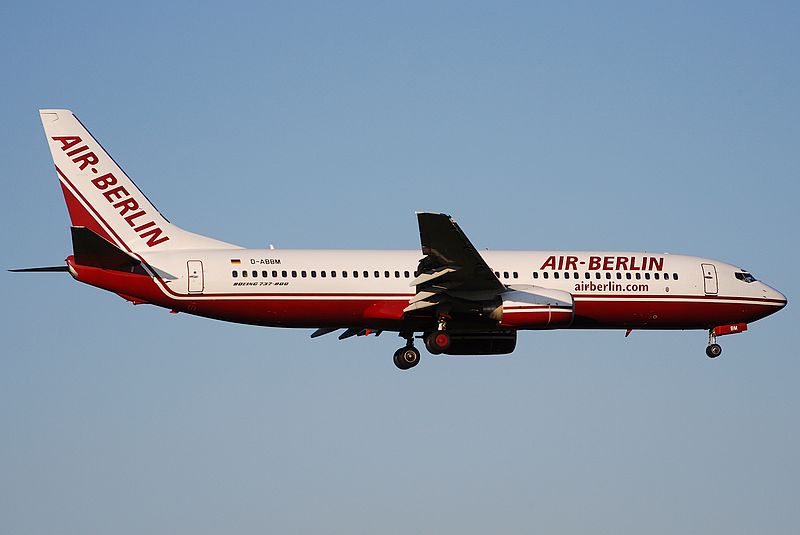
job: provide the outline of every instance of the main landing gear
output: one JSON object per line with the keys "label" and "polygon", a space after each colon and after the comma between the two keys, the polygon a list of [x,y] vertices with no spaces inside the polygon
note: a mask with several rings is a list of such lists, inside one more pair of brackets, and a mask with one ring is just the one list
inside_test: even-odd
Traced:
{"label": "main landing gear", "polygon": [[400,370],[407,370],[417,365],[420,360],[420,353],[413,345],[413,333],[400,333],[401,336],[405,337],[407,341],[405,346],[396,350],[393,357],[394,363]]}
{"label": "main landing gear", "polygon": [[[402,370],[407,370],[417,365],[420,359],[420,352],[413,346],[414,332],[402,332],[398,334],[406,340],[406,345],[395,351],[393,358],[395,365]],[[446,330],[445,318],[441,318],[438,323],[438,330],[425,334],[422,337],[427,350],[432,354],[436,355],[444,353],[450,348],[451,342],[451,336]]]}

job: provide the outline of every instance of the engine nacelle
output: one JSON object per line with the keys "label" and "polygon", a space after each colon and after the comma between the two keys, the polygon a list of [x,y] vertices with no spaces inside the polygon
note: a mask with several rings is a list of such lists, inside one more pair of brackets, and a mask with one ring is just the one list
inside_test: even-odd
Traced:
{"label": "engine nacelle", "polygon": [[441,353],[449,355],[491,355],[508,354],[513,352],[515,348],[517,339],[517,334],[515,330],[502,331],[501,330],[488,332],[466,332],[462,333],[454,332],[450,334],[450,344],[448,348]]}
{"label": "engine nacelle", "polygon": [[565,291],[535,286],[521,285],[510,286],[511,291],[501,294],[502,302],[502,315],[499,326],[517,329],[547,329],[571,326],[574,314],[574,303],[572,295]]}

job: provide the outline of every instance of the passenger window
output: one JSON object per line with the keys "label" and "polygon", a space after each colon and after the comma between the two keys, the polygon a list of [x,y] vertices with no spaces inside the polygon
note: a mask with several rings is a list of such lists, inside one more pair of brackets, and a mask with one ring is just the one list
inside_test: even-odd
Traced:
{"label": "passenger window", "polygon": [[500,278],[500,272],[496,271],[494,272],[497,278]]}
{"label": "passenger window", "polygon": [[538,279],[539,274],[537,273],[539,272],[533,272],[532,275],[534,279]]}
{"label": "passenger window", "polygon": [[287,278],[287,271],[283,270],[282,272],[282,276],[283,278]]}
{"label": "passenger window", "polygon": [[384,274],[385,278],[390,278],[390,272],[388,271],[384,271]]}
{"label": "passenger window", "polygon": [[297,271],[294,271],[294,269],[291,273],[292,278],[296,278],[297,276]]}
{"label": "passenger window", "polygon": [[673,273],[673,280],[678,280],[678,275],[677,273]]}
{"label": "passenger window", "polygon": [[656,272],[655,274],[654,272],[654,278],[655,280],[659,280],[660,276],[660,274]]}
{"label": "passenger window", "polygon": [[627,277],[625,278],[629,280],[632,279],[632,274],[630,272],[626,272],[625,276]]}
{"label": "passenger window", "polygon": [[516,271],[512,273],[513,278],[516,279],[518,278],[518,271],[517,273]]}
{"label": "passenger window", "polygon": [[545,272],[547,271],[543,272],[543,277],[544,279],[548,279],[549,277],[549,272]]}
{"label": "passenger window", "polygon": [[410,278],[410,274],[409,271],[404,271],[404,277],[406,278]]}
{"label": "passenger window", "polygon": [[310,273],[310,274],[312,278],[316,278],[316,271],[312,270]]}
{"label": "passenger window", "polygon": [[234,278],[238,278],[238,271],[234,270],[233,272],[232,270],[232,277]]}
{"label": "passenger window", "polygon": [[323,278],[326,278],[327,276],[327,274],[325,270],[323,270],[320,272],[320,276]]}
{"label": "passenger window", "polygon": [[273,270],[272,273],[273,278],[277,278],[278,276],[278,272],[275,270]]}
{"label": "passenger window", "polygon": [[342,273],[342,278],[347,278],[348,274],[349,273],[345,270],[343,270]]}
{"label": "passenger window", "polygon": [[355,270],[353,272],[353,278],[358,278],[359,274],[358,276],[358,272],[359,271]]}
{"label": "passenger window", "polygon": [[301,277],[304,278],[307,276],[307,272],[304,270],[302,270],[301,273]]}
{"label": "passenger window", "polygon": [[245,270],[242,271],[242,276],[246,278],[247,276],[248,278],[248,272]]}
{"label": "passenger window", "polygon": [[380,276],[380,272],[376,270],[375,272],[374,270],[374,276],[375,278],[379,278]]}
{"label": "passenger window", "polygon": [[400,272],[398,271],[393,272],[395,273],[395,278],[400,278]]}
{"label": "passenger window", "polygon": [[254,278],[258,277],[258,272],[255,270],[252,271],[252,275]]}
{"label": "passenger window", "polygon": [[579,274],[578,272],[574,272],[573,275],[575,279],[578,279],[579,278]]}
{"label": "passenger window", "polygon": [[508,272],[504,272],[503,275],[504,278],[507,279],[509,278],[509,274]]}
{"label": "passenger window", "polygon": [[635,275],[635,277],[637,280],[641,280],[641,273],[637,272]]}
{"label": "passenger window", "polygon": [[262,271],[262,276],[263,278],[267,278],[269,276],[268,271],[264,270],[266,271]]}
{"label": "passenger window", "polygon": [[620,272],[616,272],[616,278],[619,280],[623,279],[622,278],[622,273]]}
{"label": "passenger window", "polygon": [[606,279],[611,279],[612,277],[611,273],[609,272],[607,272],[605,273]]}
{"label": "passenger window", "polygon": [[368,278],[369,274],[369,272],[365,270],[364,269],[363,274],[364,278]]}
{"label": "passenger window", "polygon": [[650,280],[651,276],[649,272],[648,272],[646,273],[645,274],[645,278],[646,280]]}
{"label": "passenger window", "polygon": [[602,276],[600,272],[596,272],[595,274],[595,278],[597,279],[601,279],[601,275]]}
{"label": "passenger window", "polygon": [[[334,278],[338,275],[337,274],[336,270],[332,270],[330,274],[332,278]],[[343,273],[345,273],[344,271]]]}
{"label": "passenger window", "polygon": [[567,279],[571,278],[570,277],[570,273],[569,272],[565,272],[564,274],[564,278]]}
{"label": "passenger window", "polygon": [[557,279],[559,278],[559,272],[554,272],[553,275],[554,278]]}
{"label": "passenger window", "polygon": [[585,279],[589,279],[591,278],[591,274],[589,272],[585,272]]}

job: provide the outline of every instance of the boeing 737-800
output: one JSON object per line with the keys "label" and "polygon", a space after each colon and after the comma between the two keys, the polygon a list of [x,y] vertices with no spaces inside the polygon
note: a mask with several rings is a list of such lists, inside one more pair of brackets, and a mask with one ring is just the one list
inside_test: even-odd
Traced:
{"label": "boeing 737-800", "polygon": [[395,331],[407,342],[394,353],[394,363],[402,370],[415,366],[421,357],[413,342],[419,337],[431,354],[488,355],[511,353],[515,349],[518,330],[569,329],[655,329],[700,329],[708,331],[707,356],[716,358],[722,351],[715,338],[745,331],[748,324],[784,308],[786,297],[741,268],[712,259],[677,255],[627,252],[479,252],[451,217],[439,213],[417,212],[422,251],[384,251],[247,249],[183,230],[167,221],[70,110],[48,109],[39,112],[72,223],[73,254],[67,257],[65,266],[23,269],[15,271],[67,271],[78,281],[113,292],[135,304],[152,304],[176,311],[233,322],[274,327],[315,328],[312,338],[341,330],[340,339]]}

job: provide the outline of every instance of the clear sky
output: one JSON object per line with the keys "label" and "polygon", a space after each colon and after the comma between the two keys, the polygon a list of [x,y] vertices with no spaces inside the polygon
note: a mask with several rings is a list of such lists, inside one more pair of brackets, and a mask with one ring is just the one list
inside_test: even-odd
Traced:
{"label": "clear sky", "polygon": [[0,532],[9,534],[428,533],[788,534],[800,532],[798,275],[800,5],[796,2],[363,2],[156,3],[6,2],[0,9],[2,185],[2,268],[58,264],[70,251],[68,219],[36,109],[64,106],[73,110],[169,219],[185,228],[245,246],[291,248],[418,248],[415,209],[451,212],[479,249],[618,249],[697,254],[740,264],[789,296],[790,306],[740,335],[720,339],[726,352],[714,362],[706,357],[704,332],[567,332],[523,333],[512,357],[426,357],[410,374],[396,371],[390,357],[402,340],[387,333],[378,338],[309,340],[310,331],[267,329],[222,323],[137,305],[59,275],[0,274],[2,296],[0,381]]}

